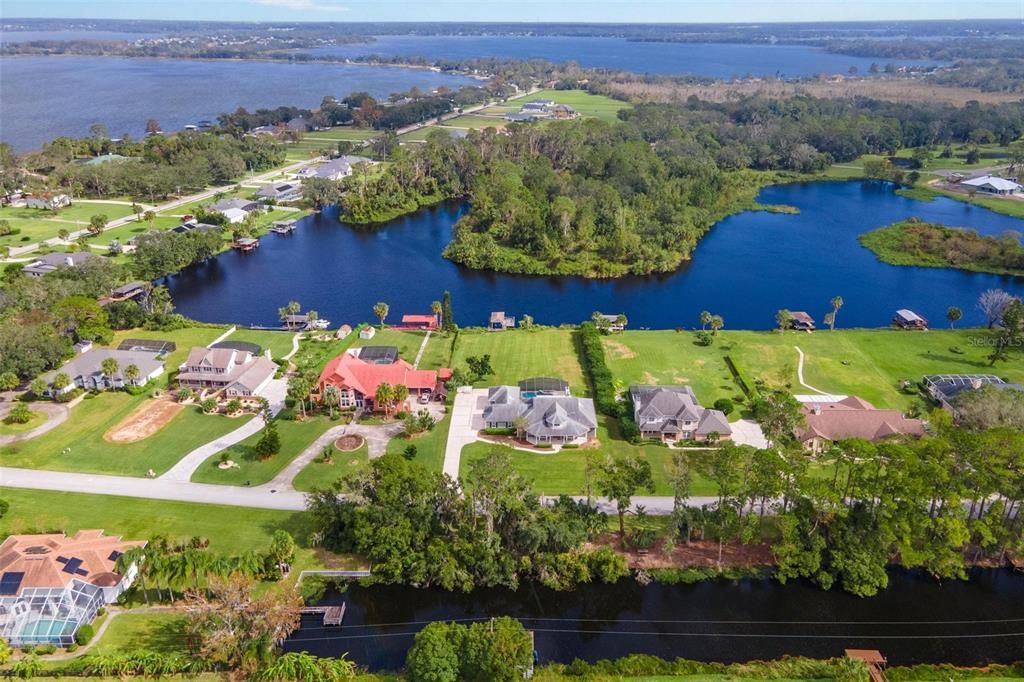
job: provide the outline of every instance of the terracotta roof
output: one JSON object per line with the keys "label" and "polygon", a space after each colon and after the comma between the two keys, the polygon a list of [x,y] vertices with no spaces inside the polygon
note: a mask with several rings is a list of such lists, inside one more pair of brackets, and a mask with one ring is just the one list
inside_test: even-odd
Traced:
{"label": "terracotta roof", "polygon": [[877,410],[868,402],[856,396],[851,396],[834,403],[816,403],[804,406],[803,410],[806,420],[806,426],[796,432],[798,440],[805,442],[815,437],[836,441],[852,438],[859,438],[871,441],[875,441],[898,434],[921,436],[924,432],[922,420],[907,418],[898,410]]}
{"label": "terracotta roof", "polygon": [[124,541],[115,536],[104,536],[102,530],[82,530],[70,537],[63,534],[11,535],[0,546],[0,579],[10,591],[6,596],[19,595],[24,589],[41,588],[62,588],[74,579],[102,587],[114,586],[121,580],[115,569],[117,557],[129,548],[145,546],[145,541]]}
{"label": "terracotta roof", "polygon": [[434,324],[437,322],[437,318],[433,315],[423,314],[408,314],[402,316],[402,323],[407,324]]}
{"label": "terracotta roof", "polygon": [[330,383],[343,388],[351,388],[366,396],[374,396],[378,387],[384,383],[392,385],[403,385],[412,390],[433,390],[437,384],[438,372],[431,370],[417,370],[400,358],[391,364],[377,364],[367,363],[351,352],[345,352],[328,362],[320,376],[319,385]]}

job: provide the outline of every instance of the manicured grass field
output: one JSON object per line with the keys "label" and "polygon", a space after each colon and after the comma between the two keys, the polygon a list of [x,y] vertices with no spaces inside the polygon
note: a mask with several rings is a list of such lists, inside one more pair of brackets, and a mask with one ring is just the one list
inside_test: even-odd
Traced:
{"label": "manicured grass field", "polygon": [[250,419],[251,415],[235,418],[203,414],[196,405],[187,406],[171,422],[149,437],[133,443],[116,444],[105,441],[103,435],[146,401],[151,400],[147,395],[134,396],[118,391],[110,391],[86,399],[73,409],[68,420],[53,430],[36,438],[4,447],[2,460],[4,465],[30,468],[115,474],[143,477],[151,469],[159,475],[167,470],[188,452],[241,426]]}
{"label": "manicured grass field", "polygon": [[411,444],[415,445],[417,450],[415,460],[432,471],[438,471],[442,469],[446,444],[451,421],[450,417],[447,415],[429,432],[410,439],[402,435],[393,438],[387,445],[387,453],[394,453],[401,454]]}
{"label": "manicured grass field", "polygon": [[92,216],[101,214],[106,216],[108,221],[123,217],[132,213],[131,205],[99,203],[90,203],[84,200],[55,212],[41,209],[4,207],[0,208],[0,220],[6,220],[12,229],[20,231],[16,234],[0,237],[0,246],[17,246],[57,237],[62,228],[72,232],[87,227]]}
{"label": "manicured grass field", "polygon": [[[398,348],[400,357],[411,364],[413,363],[425,336],[425,332],[415,331],[405,331],[386,328],[382,330],[378,328],[373,338],[368,340],[359,339],[357,333],[352,333],[355,338],[352,344],[353,349],[369,346],[393,346]],[[431,335],[421,361],[420,368],[427,369],[435,369],[440,366],[440,360],[445,352],[445,344],[448,340],[435,333]]]}
{"label": "manicured grass field", "polygon": [[824,330],[813,333],[785,332],[722,331],[711,348],[695,345],[693,332],[636,331],[605,337],[607,363],[614,376],[624,383],[690,383],[703,403],[709,405],[719,398],[733,397],[740,393],[725,364],[724,357],[728,355],[754,380],[760,378],[770,386],[788,388],[797,393],[811,393],[797,382],[797,345],[805,352],[805,382],[825,392],[857,395],[880,407],[907,408],[916,398],[899,391],[899,382],[904,379],[919,380],[924,374],[947,373],[994,373],[1015,381],[1024,381],[1024,367],[1017,363],[1002,363],[994,368],[987,366],[988,347],[971,339],[985,339],[992,334],[986,330],[933,330],[922,333],[887,330],[839,329],[834,332]]}
{"label": "manicured grass field", "polygon": [[536,99],[549,100],[570,106],[577,110],[581,116],[598,118],[607,121],[618,121],[617,112],[622,109],[632,108],[631,104],[600,95],[594,95],[584,91],[576,90],[543,90],[516,101],[520,104]]}
{"label": "manicured grass field", "polygon": [[143,612],[141,613],[122,613],[115,616],[91,652],[100,655],[111,655],[126,654],[141,650],[158,652],[168,654],[187,654],[186,639],[184,633],[186,618],[182,612]]}
{"label": "manicured grass field", "polygon": [[239,328],[224,341],[240,341],[258,344],[263,351],[269,349],[273,358],[281,358],[292,351],[292,339],[296,333],[283,331],[254,330]]}
{"label": "manicured grass field", "polygon": [[[501,116],[489,116],[479,113],[461,115],[444,121],[443,127],[447,127],[469,129],[481,129],[489,127],[494,127],[500,129],[507,125],[507,121]],[[483,112],[487,112],[486,108]]]}
{"label": "manicured grass field", "polygon": [[218,468],[222,453],[215,453],[197,469],[191,478],[192,482],[232,485],[259,485],[269,481],[327,429],[341,423],[332,421],[326,417],[316,417],[304,420],[275,420],[281,441],[281,449],[277,454],[265,460],[258,459],[255,453],[255,447],[262,436],[262,431],[225,450],[229,458],[236,463],[237,467],[223,470]]}
{"label": "manicured grass field", "polygon": [[199,346],[204,347],[219,337],[229,327],[205,326],[196,326],[170,331],[159,331],[139,329],[116,331],[110,347],[116,348],[124,339],[152,339],[170,341],[176,343],[176,349],[165,358],[165,374],[158,377],[152,385],[163,387],[167,385],[167,375],[174,371],[184,362],[193,346]]}
{"label": "manicured grass field", "polygon": [[355,471],[367,465],[368,459],[368,448],[365,442],[362,447],[352,452],[343,452],[335,450],[332,462],[328,464],[320,461],[319,457],[308,464],[293,480],[293,486],[297,491],[307,492],[317,489],[327,489],[342,476]]}
{"label": "manicured grass field", "polygon": [[530,330],[517,329],[495,332],[473,329],[461,331],[455,343],[453,366],[465,368],[465,357],[489,354],[495,374],[480,381],[480,385],[516,384],[521,380],[533,377],[556,377],[568,381],[574,394],[585,395],[587,388],[574,346],[571,330],[549,328]]}
{"label": "manicured grass field", "polygon": [[238,554],[251,550],[262,550],[268,546],[274,530],[282,528],[292,533],[301,546],[309,531],[304,513],[238,507],[149,500],[138,498],[5,488],[0,488],[0,497],[10,503],[10,509],[0,521],[0,536],[17,533],[54,531],[72,533],[82,529],[100,528],[110,535],[118,535],[128,539],[146,539],[162,534],[172,541],[185,541],[194,536],[209,538],[211,550],[226,554]]}

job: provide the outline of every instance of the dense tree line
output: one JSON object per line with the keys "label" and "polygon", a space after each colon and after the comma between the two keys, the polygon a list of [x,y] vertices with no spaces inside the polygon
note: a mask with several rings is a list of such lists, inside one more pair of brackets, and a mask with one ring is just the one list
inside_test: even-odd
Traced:
{"label": "dense tree line", "polygon": [[556,589],[569,589],[579,582],[616,580],[626,573],[624,559],[608,551],[582,553],[582,543],[604,528],[604,514],[564,497],[551,507],[543,507],[527,481],[516,473],[507,454],[494,453],[471,464],[463,482],[465,496],[450,478],[394,453],[373,461],[365,471],[345,477],[331,489],[310,494],[308,507],[316,538],[329,550],[358,553],[374,564],[372,581],[467,591],[478,585],[516,587],[522,577],[530,577]]}
{"label": "dense tree line", "polygon": [[136,238],[135,249],[131,255],[131,270],[138,277],[145,280],[151,280],[179,272],[189,265],[207,260],[221,251],[224,245],[224,238],[221,230],[201,231],[197,230],[181,233],[166,230],[145,232]]}

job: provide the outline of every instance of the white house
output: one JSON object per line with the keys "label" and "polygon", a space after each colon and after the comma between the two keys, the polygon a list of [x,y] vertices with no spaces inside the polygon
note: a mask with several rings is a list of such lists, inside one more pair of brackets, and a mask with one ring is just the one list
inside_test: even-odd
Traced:
{"label": "white house", "polygon": [[[102,348],[87,350],[57,369],[42,376],[51,394],[57,392],[53,385],[56,376],[63,373],[71,379],[71,384],[58,392],[65,393],[76,388],[101,391],[111,389],[120,389],[127,385],[142,386],[164,373],[164,365],[157,357],[157,353],[149,351],[109,349]],[[106,359],[114,359],[117,363],[117,370],[111,375],[104,374],[102,366]],[[135,379],[126,379],[123,372],[133,364],[140,371]]]}
{"label": "white house", "polygon": [[980,191],[994,194],[1005,195],[1010,195],[1019,192],[1024,188],[1017,182],[1007,179],[995,176],[986,175],[979,177],[961,181],[960,185]]}

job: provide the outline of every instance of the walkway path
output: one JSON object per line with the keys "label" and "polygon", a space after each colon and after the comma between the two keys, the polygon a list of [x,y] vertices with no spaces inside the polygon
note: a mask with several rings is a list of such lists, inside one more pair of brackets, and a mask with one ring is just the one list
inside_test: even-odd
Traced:
{"label": "walkway path", "polygon": [[798,346],[794,346],[798,354],[798,364],[797,371],[799,384],[810,391],[823,395],[831,395],[804,382],[804,369],[805,357],[803,351]]}
{"label": "walkway path", "polygon": [[[44,423],[30,430],[21,433],[0,435],[0,446],[8,445],[37,437],[46,433],[55,428],[67,420],[71,409],[65,404],[39,401],[29,404],[30,410],[46,414],[47,419]],[[11,400],[4,400],[0,405],[0,419],[5,418],[13,406]]]}
{"label": "walkway path", "polygon": [[[458,482],[462,448],[477,440],[477,431],[483,427],[481,409],[478,404],[486,399],[487,389],[474,389],[466,392],[461,391],[457,392],[453,401],[451,421],[444,457],[443,472]],[[474,423],[475,420],[482,423]]]}
{"label": "walkway path", "polygon": [[[259,432],[265,425],[262,415],[257,415],[245,424],[225,435],[193,450],[177,462],[172,468],[162,475],[157,480],[188,482],[196,470],[208,459],[215,454],[242,441]],[[276,415],[283,408],[287,391],[287,382],[283,379],[273,379],[263,392],[263,396],[268,400],[271,412]]]}
{"label": "walkway path", "polygon": [[421,360],[430,339],[431,335],[431,331],[428,330],[425,335],[423,340],[419,348],[413,364],[413,369],[418,369]]}
{"label": "walkway path", "polygon": [[292,348],[290,352],[281,359],[286,360],[290,360],[298,351],[300,342],[304,335],[300,332],[297,332],[292,339]]}

